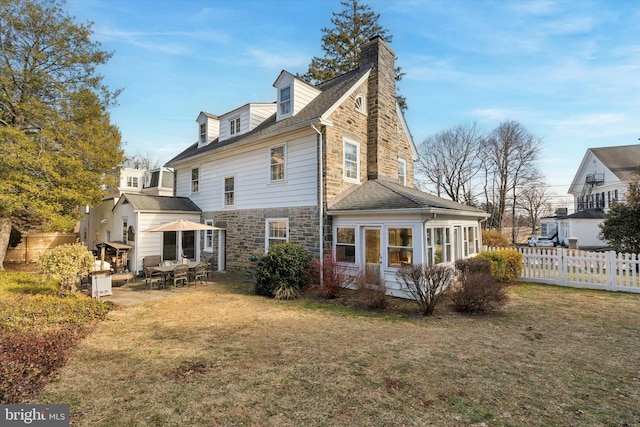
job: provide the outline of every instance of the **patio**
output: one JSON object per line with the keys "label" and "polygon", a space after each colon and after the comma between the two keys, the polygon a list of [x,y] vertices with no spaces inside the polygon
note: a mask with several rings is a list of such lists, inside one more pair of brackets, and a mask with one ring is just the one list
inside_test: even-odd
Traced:
{"label": "patio", "polygon": [[[226,273],[212,272],[204,283],[198,282],[196,286],[181,287],[175,288],[171,286],[171,290],[159,289],[146,290],[145,285],[145,277],[138,277],[124,285],[112,288],[112,295],[100,297],[101,301],[110,301],[118,305],[125,306],[129,306],[185,294],[210,289],[218,283],[226,283],[243,280],[235,276]],[[86,288],[83,292],[87,292]]]}

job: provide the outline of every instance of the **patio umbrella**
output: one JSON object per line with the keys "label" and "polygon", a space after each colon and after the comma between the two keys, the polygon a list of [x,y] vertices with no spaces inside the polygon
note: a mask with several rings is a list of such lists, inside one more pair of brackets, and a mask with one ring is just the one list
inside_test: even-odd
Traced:
{"label": "patio umbrella", "polygon": [[165,224],[163,224],[143,231],[150,232],[161,232],[184,231],[211,230],[223,230],[223,228],[216,227],[204,224],[198,223],[184,219],[181,219]]}

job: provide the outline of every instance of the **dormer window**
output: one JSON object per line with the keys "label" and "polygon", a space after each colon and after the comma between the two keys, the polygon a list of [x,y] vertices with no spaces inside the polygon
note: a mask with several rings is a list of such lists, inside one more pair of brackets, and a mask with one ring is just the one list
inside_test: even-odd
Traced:
{"label": "dormer window", "polygon": [[279,99],[279,111],[280,115],[286,115],[291,113],[291,85],[281,89]]}
{"label": "dormer window", "polygon": [[232,136],[240,133],[240,117],[235,117],[237,118],[230,119],[229,122],[229,132],[230,136]]}
{"label": "dormer window", "polygon": [[127,180],[126,186],[132,188],[137,188],[138,186],[138,177],[128,176],[127,177],[126,182]]}
{"label": "dormer window", "polygon": [[206,139],[207,138],[206,131],[206,125],[205,123],[201,123],[199,127],[200,130],[199,135],[199,142],[203,144],[207,142]]}
{"label": "dormer window", "polygon": [[365,98],[363,94],[359,94],[355,99],[354,103],[354,107],[356,111],[361,113],[366,115]]}

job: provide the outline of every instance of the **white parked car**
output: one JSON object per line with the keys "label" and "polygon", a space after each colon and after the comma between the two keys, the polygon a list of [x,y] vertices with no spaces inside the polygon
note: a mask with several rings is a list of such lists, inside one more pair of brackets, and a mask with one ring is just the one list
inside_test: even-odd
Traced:
{"label": "white parked car", "polygon": [[532,236],[528,241],[528,245],[532,247],[553,247],[555,246],[554,242],[550,239],[546,237],[540,236]]}

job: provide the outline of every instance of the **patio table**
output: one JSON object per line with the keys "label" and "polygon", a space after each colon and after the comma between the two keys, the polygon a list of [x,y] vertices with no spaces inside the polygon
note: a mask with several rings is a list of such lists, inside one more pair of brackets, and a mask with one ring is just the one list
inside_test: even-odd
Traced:
{"label": "patio table", "polygon": [[167,279],[173,272],[177,266],[182,265],[187,265],[190,270],[194,270],[196,266],[202,262],[188,262],[190,263],[180,264],[180,263],[168,265],[164,265],[149,267],[147,268],[151,271],[159,272],[163,274],[163,280],[166,284]]}

